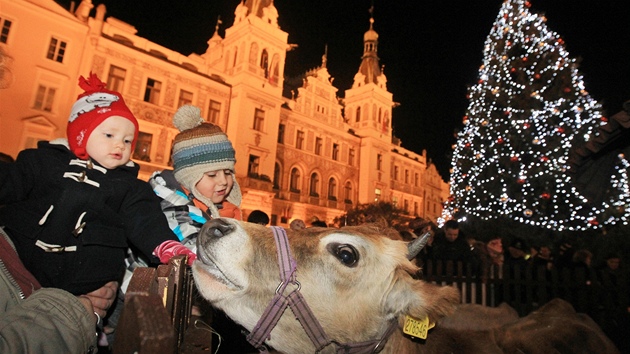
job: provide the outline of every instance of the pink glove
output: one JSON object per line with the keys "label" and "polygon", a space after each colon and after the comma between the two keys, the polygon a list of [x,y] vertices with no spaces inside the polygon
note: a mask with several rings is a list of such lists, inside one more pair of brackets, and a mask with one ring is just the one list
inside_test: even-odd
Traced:
{"label": "pink glove", "polygon": [[166,264],[173,257],[177,255],[187,255],[188,259],[187,263],[191,266],[195,259],[196,261],[196,254],[186,247],[179,242],[172,240],[168,240],[159,245],[153,252],[154,255],[160,259],[160,262]]}

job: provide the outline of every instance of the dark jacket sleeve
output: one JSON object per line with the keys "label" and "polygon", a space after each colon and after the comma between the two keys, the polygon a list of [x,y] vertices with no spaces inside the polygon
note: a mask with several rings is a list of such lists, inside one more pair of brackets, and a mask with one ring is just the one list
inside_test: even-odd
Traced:
{"label": "dark jacket sleeve", "polygon": [[38,164],[36,158],[37,152],[33,149],[21,151],[15,162],[0,162],[0,205],[8,204],[25,199],[32,188],[34,179],[38,174]]}
{"label": "dark jacket sleeve", "polygon": [[168,240],[180,241],[171,230],[160,206],[160,199],[155,194],[148,183],[139,180],[132,197],[128,198],[123,209],[130,216],[129,218],[133,224],[130,231],[130,242],[152,262],[159,263],[159,260],[152,253],[154,249],[162,243]]}

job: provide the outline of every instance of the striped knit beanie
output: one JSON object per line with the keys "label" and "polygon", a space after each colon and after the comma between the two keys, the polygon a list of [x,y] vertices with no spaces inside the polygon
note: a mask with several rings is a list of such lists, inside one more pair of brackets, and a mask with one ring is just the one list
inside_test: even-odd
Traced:
{"label": "striped knit beanie", "polygon": [[[208,206],[213,217],[219,217],[218,210],[209,198],[205,197],[196,189],[196,185],[206,172],[226,169],[234,171],[235,163],[235,151],[229,139],[219,126],[205,122],[201,117],[201,111],[197,106],[185,105],[178,109],[173,118],[173,123],[180,132],[175,138],[173,144],[173,151],[174,175],[177,181],[194,195],[193,196]],[[240,208],[241,202],[241,191],[234,175],[234,184],[226,200]]]}

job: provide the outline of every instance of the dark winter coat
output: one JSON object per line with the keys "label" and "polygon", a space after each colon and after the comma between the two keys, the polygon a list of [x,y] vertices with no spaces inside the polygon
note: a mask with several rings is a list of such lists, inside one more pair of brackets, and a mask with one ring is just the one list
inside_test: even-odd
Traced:
{"label": "dark winter coat", "polygon": [[178,240],[169,228],[159,206],[159,200],[147,183],[137,179],[138,166],[132,163],[109,171],[91,161],[78,159],[65,145],[40,142],[37,149],[28,149],[21,152],[14,163],[0,164],[0,214],[0,224],[11,237],[24,264],[31,271],[44,287],[57,287],[75,294],[82,294],[95,290],[112,280],[118,280],[122,274],[128,242],[151,259],[154,248],[166,240]]}

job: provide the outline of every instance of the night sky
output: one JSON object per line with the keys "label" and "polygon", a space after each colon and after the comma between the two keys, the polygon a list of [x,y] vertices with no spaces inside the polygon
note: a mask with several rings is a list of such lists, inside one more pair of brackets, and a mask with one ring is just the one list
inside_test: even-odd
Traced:
{"label": "night sky", "polygon": [[[468,103],[465,97],[467,87],[477,81],[478,69],[482,62],[483,45],[502,4],[501,0],[454,1],[388,0],[329,0],[307,1],[275,0],[281,29],[289,34],[289,43],[298,44],[297,48],[287,54],[285,77],[296,76],[320,65],[325,46],[328,45],[328,68],[341,97],[350,86],[361,61],[363,33],[369,29],[369,7],[374,4],[374,28],[379,34],[379,56],[388,80],[388,89],[400,105],[393,112],[394,134],[402,140],[403,147],[419,153],[424,149],[448,182],[454,132],[462,127],[461,121]],[[630,0],[532,0],[530,11],[547,15],[547,26],[563,38],[571,57],[581,58],[579,69],[584,78],[587,91],[602,104],[607,114],[611,115],[621,110],[622,103],[630,97]],[[140,36],[183,54],[204,53],[220,14],[223,24],[218,33],[223,36],[225,28],[233,25],[234,11],[240,0],[186,0],[176,1],[154,0],[92,0],[95,5],[103,3],[107,6],[107,14],[134,25]],[[70,1],[58,0],[60,4],[68,9]]]}

